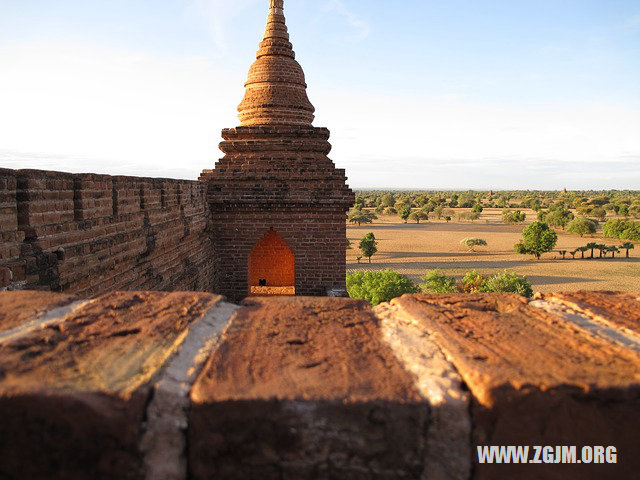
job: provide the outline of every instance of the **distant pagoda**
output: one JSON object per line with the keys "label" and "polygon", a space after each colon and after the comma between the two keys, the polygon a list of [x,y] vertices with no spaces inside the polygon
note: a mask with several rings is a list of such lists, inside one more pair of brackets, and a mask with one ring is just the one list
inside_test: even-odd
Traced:
{"label": "distant pagoda", "polygon": [[328,129],[313,127],[314,109],[307,96],[304,72],[295,58],[285,21],[282,0],[271,0],[264,38],[257,53],[257,59],[249,70],[245,96],[238,108],[240,124],[237,128],[223,130],[220,148],[225,154],[213,170],[205,170],[200,179],[208,183],[207,196],[213,223],[212,234],[215,250],[218,291],[234,301],[251,294],[327,295],[328,290],[344,290],[346,270],[346,212],[354,202],[354,195],[347,185],[344,170],[338,169],[327,156],[331,149]]}

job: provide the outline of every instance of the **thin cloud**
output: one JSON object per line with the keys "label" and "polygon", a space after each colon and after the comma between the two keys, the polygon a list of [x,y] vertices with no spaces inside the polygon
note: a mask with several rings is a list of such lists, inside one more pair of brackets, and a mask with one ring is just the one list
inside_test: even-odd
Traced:
{"label": "thin cloud", "polygon": [[366,21],[347,8],[342,0],[328,0],[325,6],[326,11],[334,12],[342,16],[347,22],[354,32],[350,39],[353,41],[361,41],[366,39],[371,34],[372,28]]}
{"label": "thin cloud", "polygon": [[251,6],[257,5],[258,0],[192,0],[192,4],[187,10],[187,14],[199,18],[210,33],[216,48],[221,53],[226,53],[229,49],[229,45],[227,39],[227,31],[226,27],[230,24],[232,19],[238,17]]}

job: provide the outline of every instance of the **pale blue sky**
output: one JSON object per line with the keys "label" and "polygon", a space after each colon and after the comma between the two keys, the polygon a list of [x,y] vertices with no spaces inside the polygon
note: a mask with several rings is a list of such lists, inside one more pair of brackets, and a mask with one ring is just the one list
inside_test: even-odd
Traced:
{"label": "pale blue sky", "polygon": [[[333,161],[347,172],[353,187],[456,188],[640,188],[640,0],[464,0],[435,1],[285,0],[285,13],[296,52],[307,75],[309,95],[317,110],[315,125],[332,129]],[[220,128],[237,125],[236,108],[243,95],[243,84],[264,27],[268,0],[0,0],[0,166],[192,178],[222,155],[217,149]]]}

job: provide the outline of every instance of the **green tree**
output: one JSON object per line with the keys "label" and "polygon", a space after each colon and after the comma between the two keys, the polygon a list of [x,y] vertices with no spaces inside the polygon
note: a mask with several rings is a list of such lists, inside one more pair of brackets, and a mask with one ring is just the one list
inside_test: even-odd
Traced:
{"label": "green tree", "polygon": [[377,242],[373,233],[370,232],[365,235],[360,242],[359,247],[363,254],[363,256],[367,257],[371,264],[371,258],[377,251]]}
{"label": "green tree", "polygon": [[612,238],[620,238],[623,232],[631,226],[633,222],[630,220],[615,218],[617,219],[609,219],[604,223],[602,232],[605,237]]}
{"label": "green tree", "polygon": [[398,210],[398,213],[401,219],[405,222],[406,224],[408,219],[411,214],[411,208],[407,206],[403,206],[402,208]]}
{"label": "green tree", "polygon": [[606,252],[608,248],[606,245],[602,244],[597,244],[596,249],[599,250],[599,258],[603,258],[603,256],[604,252]]}
{"label": "green tree", "polygon": [[385,207],[392,207],[394,206],[396,201],[394,195],[390,193],[387,193],[382,196],[381,200],[381,204]]}
{"label": "green tree", "polygon": [[574,218],[574,214],[568,210],[563,208],[550,211],[544,216],[544,221],[550,225],[550,226],[562,228],[564,230],[567,226]]}
{"label": "green tree", "polygon": [[475,213],[482,213],[484,209],[483,205],[479,203],[476,203],[472,208],[472,212]]}
{"label": "green tree", "polygon": [[446,276],[441,270],[432,270],[423,276],[422,279],[423,283],[419,285],[420,289],[424,292],[431,293],[452,293],[457,291],[455,278]]}
{"label": "green tree", "polygon": [[363,299],[369,302],[374,306],[380,303],[389,301],[404,294],[418,293],[418,288],[405,276],[387,269],[382,271],[375,272],[365,271],[360,271],[348,274],[346,280],[347,292],[351,298]]}
{"label": "green tree", "polygon": [[428,220],[429,218],[428,214],[423,211],[417,211],[410,214],[409,218],[413,220],[418,224],[419,224],[421,220]]}
{"label": "green tree", "polygon": [[371,212],[358,209],[354,209],[348,214],[348,219],[350,223],[357,223],[359,227],[363,223],[368,224],[372,223],[374,219],[377,219],[377,216]]}
{"label": "green tree", "polygon": [[585,246],[575,249],[581,253],[581,259],[582,259],[586,258],[584,256],[585,252],[589,250],[590,249]]}
{"label": "green tree", "polygon": [[597,228],[597,224],[593,221],[587,218],[583,217],[577,217],[568,224],[566,229],[568,233],[579,234],[581,237],[588,234],[592,234],[596,232]]}
{"label": "green tree", "polygon": [[473,249],[477,246],[487,246],[487,241],[483,239],[477,238],[466,238],[460,241],[460,243],[470,249],[469,250],[469,251],[476,251]]}
{"label": "green tree", "polygon": [[612,254],[612,258],[615,258],[615,254],[620,252],[619,248],[615,246],[609,246],[608,248],[607,246],[607,251],[611,253]]}
{"label": "green tree", "polygon": [[512,210],[506,209],[502,211],[502,218],[505,223],[523,223],[526,219],[526,214],[518,210],[514,211]]}
{"label": "green tree", "polygon": [[523,229],[522,238],[514,247],[516,252],[522,254],[532,254],[539,260],[542,253],[551,251],[555,246],[557,242],[557,235],[546,223],[540,222],[534,222]]}
{"label": "green tree", "polygon": [[566,250],[559,250],[558,252],[562,255],[563,261],[566,257],[566,254],[569,252]]}
{"label": "green tree", "polygon": [[629,242],[625,242],[624,244],[620,245],[619,249],[625,249],[626,251],[626,258],[629,258],[629,250],[634,249],[635,247],[635,245],[633,243]]}
{"label": "green tree", "polygon": [[606,216],[606,212],[604,208],[600,207],[596,207],[591,210],[590,214],[596,218],[600,220],[602,220],[607,217]]}
{"label": "green tree", "polygon": [[623,240],[640,241],[640,222],[632,222],[630,226],[625,229],[620,236],[620,239]]}
{"label": "green tree", "polygon": [[586,245],[586,249],[591,251],[591,253],[590,258],[593,259],[594,257],[594,251],[598,246],[599,245],[595,242],[591,242]]}

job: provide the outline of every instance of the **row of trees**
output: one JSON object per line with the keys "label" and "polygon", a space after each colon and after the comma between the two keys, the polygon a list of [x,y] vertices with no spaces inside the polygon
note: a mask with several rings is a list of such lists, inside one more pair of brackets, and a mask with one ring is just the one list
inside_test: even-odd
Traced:
{"label": "row of trees", "polygon": [[578,253],[581,253],[581,259],[585,259],[585,253],[590,251],[591,255],[587,258],[593,259],[595,250],[599,250],[599,258],[606,258],[607,254],[611,253],[611,257],[614,258],[616,254],[621,252],[621,250],[626,250],[626,258],[629,258],[629,251],[635,248],[635,244],[628,242],[618,246],[609,246],[604,244],[600,244],[595,242],[591,242],[584,246],[571,251],[563,250],[558,251],[562,256],[564,260],[568,252],[574,259]]}
{"label": "row of trees", "polygon": [[498,192],[488,191],[467,191],[461,192],[439,191],[362,191],[357,193],[356,204],[363,207],[376,208],[381,207],[379,214],[386,208],[395,208],[398,202],[408,203],[412,208],[421,208],[428,205],[433,209],[439,206],[453,208],[473,208],[479,207],[518,209],[530,208],[538,212],[547,209],[563,208],[576,210],[579,215],[603,220],[607,214],[625,217],[633,217],[640,218],[640,191],[624,191],[505,191]]}
{"label": "row of trees", "polygon": [[346,286],[350,297],[367,300],[373,305],[388,301],[401,295],[421,292],[432,293],[465,293],[488,292],[509,292],[528,297],[534,295],[531,285],[525,277],[506,272],[491,276],[482,275],[475,270],[467,272],[459,282],[453,277],[448,276],[439,270],[430,271],[422,277],[422,283],[416,285],[406,276],[388,269],[381,271],[360,271],[347,274]]}

